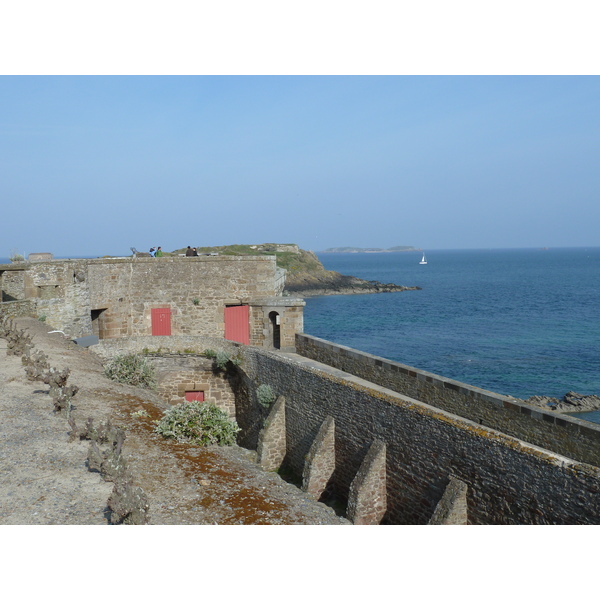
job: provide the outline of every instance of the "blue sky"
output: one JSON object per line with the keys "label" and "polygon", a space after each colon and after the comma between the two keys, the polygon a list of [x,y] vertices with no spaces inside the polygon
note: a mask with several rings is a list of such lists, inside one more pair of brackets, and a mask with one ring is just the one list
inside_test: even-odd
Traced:
{"label": "blue sky", "polygon": [[49,251],[57,255],[127,255],[131,245],[144,250],[160,244],[166,251],[190,245],[277,242],[292,242],[316,251],[333,246],[377,246],[412,245],[428,249],[457,248],[597,246],[600,217],[600,77],[591,76],[370,76],[0,76],[0,194],[3,220],[0,253]]}

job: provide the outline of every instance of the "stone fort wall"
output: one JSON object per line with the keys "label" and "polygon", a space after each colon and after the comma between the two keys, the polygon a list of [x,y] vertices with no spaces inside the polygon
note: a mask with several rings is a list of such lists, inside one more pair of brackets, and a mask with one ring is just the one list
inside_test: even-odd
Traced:
{"label": "stone fort wall", "polygon": [[90,295],[92,300],[91,309],[98,315],[101,337],[106,338],[147,335],[151,333],[151,311],[155,308],[169,308],[172,316],[171,327],[172,335],[208,335],[218,338],[224,336],[224,323],[223,314],[225,305],[244,305],[257,298],[276,296],[277,291],[275,284],[276,265],[274,257],[201,256],[184,258],[174,257],[129,259],[94,262],[88,265]]}
{"label": "stone fort wall", "polygon": [[[348,517],[355,523],[421,524],[434,523],[479,524],[599,524],[600,518],[600,469],[514,437],[329,366],[295,354],[268,351],[205,336],[138,337],[106,340],[91,348],[105,358],[129,351],[161,355],[154,358],[161,374],[162,392],[171,403],[181,401],[182,391],[194,389],[206,389],[206,398],[225,409],[244,429],[240,443],[258,452],[260,463],[271,471],[283,466],[302,480],[303,488],[317,500],[326,489],[348,505]],[[239,378],[233,382],[224,377],[214,379],[207,359],[186,354],[210,350],[223,350],[242,359]],[[279,399],[269,412],[259,406],[255,391],[262,384],[270,385]]]}
{"label": "stone fort wall", "polygon": [[[397,524],[424,524],[436,522],[440,512],[452,513],[452,508],[460,507],[461,519],[446,521],[473,524],[596,524],[600,522],[600,468],[566,457],[380,386],[309,360],[305,361],[245,347],[243,368],[251,385],[268,384],[285,403],[285,465],[299,476],[307,473],[307,458],[319,451],[321,464],[334,466],[328,471],[329,485],[351,510],[360,498],[356,491],[359,483],[367,497],[366,504],[379,505],[381,509],[373,522]],[[334,443],[323,443],[329,430]],[[456,492],[457,488],[465,491],[462,496]],[[381,499],[382,480],[385,498]]]}
{"label": "stone fort wall", "polygon": [[452,380],[396,362],[304,334],[298,334],[296,344],[297,352],[304,356],[331,366],[391,390],[483,425],[582,462],[600,466],[600,426],[583,420],[538,409],[515,399]]}

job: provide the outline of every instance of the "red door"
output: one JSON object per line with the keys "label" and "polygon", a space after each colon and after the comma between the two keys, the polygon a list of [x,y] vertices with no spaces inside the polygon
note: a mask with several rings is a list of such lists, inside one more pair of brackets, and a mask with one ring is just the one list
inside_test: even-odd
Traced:
{"label": "red door", "polygon": [[170,308],[158,308],[151,310],[152,332],[152,336],[171,336],[171,315]]}
{"label": "red door", "polygon": [[249,331],[249,309],[248,305],[238,305],[234,306],[225,306],[225,339],[248,345],[250,336]]}
{"label": "red door", "polygon": [[185,394],[185,400],[188,402],[196,401],[201,402],[205,401],[204,400],[204,391],[186,391]]}

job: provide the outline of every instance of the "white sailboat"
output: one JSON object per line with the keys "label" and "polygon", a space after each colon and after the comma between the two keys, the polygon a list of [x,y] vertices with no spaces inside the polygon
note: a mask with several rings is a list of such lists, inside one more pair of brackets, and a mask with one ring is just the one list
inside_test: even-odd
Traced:
{"label": "white sailboat", "polygon": [[427,264],[427,260],[424,251],[423,254],[421,261],[418,263],[421,265]]}

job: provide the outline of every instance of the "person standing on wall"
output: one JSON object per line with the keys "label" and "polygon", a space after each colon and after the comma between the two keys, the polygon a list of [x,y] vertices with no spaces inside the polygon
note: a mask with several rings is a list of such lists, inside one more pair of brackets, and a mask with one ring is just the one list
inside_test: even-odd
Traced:
{"label": "person standing on wall", "polygon": [[157,257],[161,257],[164,256],[163,252],[161,247],[159,246],[156,251],[155,255],[153,256]]}

